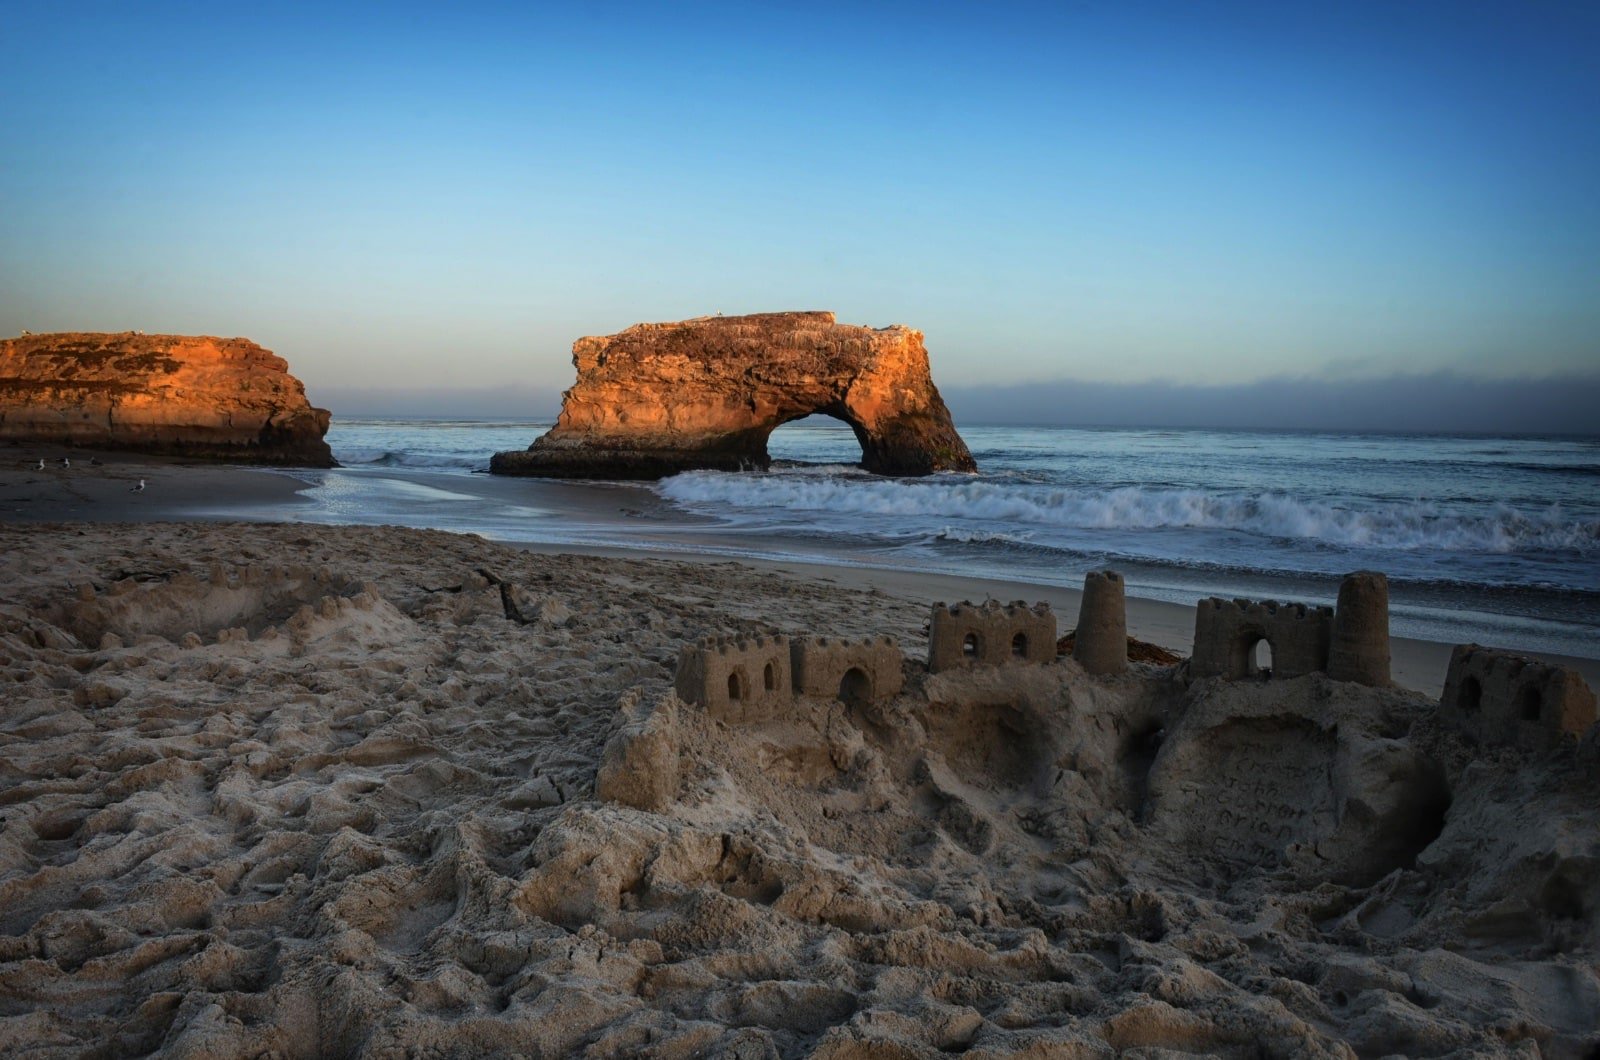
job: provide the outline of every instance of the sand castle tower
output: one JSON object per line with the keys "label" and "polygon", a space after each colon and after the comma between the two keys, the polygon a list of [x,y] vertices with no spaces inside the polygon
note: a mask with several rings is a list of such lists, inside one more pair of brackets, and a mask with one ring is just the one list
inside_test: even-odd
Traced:
{"label": "sand castle tower", "polygon": [[1128,669],[1127,641],[1124,580],[1117,571],[1090,571],[1086,576],[1074,645],[1074,658],[1089,673],[1099,675],[1122,673]]}
{"label": "sand castle tower", "polygon": [[1390,659],[1387,576],[1378,572],[1360,571],[1348,575],[1341,584],[1332,626],[1327,672],[1332,679],[1386,687],[1390,682]]}

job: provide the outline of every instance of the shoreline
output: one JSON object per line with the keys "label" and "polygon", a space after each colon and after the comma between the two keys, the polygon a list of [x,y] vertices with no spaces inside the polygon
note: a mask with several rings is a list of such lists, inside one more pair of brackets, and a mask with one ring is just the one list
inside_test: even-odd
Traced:
{"label": "shoreline", "polygon": [[[290,469],[202,463],[136,454],[45,445],[11,445],[0,451],[0,522],[24,525],[173,522],[204,524],[228,522],[293,523],[310,527],[360,523],[355,517],[343,522],[285,520],[285,508],[309,503],[299,495],[316,484]],[[1082,590],[1038,581],[918,570],[870,561],[871,553],[837,562],[724,555],[640,539],[639,544],[520,541],[480,536],[537,555],[569,554],[707,564],[733,564],[795,580],[872,590],[922,604],[986,599],[1048,601],[1055,611],[1060,635],[1075,627]],[[1127,599],[1128,630],[1132,636],[1186,656],[1192,652],[1195,608],[1200,598],[1188,604],[1137,596],[1138,587],[1130,584]],[[1454,642],[1394,635],[1391,639],[1392,677],[1397,685],[1436,697],[1441,691]],[[568,487],[541,516],[554,521],[581,520],[603,508],[614,513],[615,487],[595,485],[590,493]],[[1576,669],[1592,687],[1600,687],[1600,660],[1545,651],[1514,649],[1520,654]],[[505,485],[497,482],[486,490],[527,502],[530,491],[541,502],[555,491],[530,489],[526,479]],[[55,462],[70,452],[74,467],[62,470]],[[130,492],[140,477],[149,483],[145,492]],[[34,469],[41,457],[47,462],[45,472]],[[445,526],[446,532],[469,532]]]}

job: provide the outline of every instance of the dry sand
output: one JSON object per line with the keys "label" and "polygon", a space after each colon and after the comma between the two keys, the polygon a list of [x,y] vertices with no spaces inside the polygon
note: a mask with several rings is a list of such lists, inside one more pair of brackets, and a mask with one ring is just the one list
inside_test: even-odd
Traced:
{"label": "dry sand", "polygon": [[[928,675],[924,602],[732,564],[541,554],[433,531],[269,525],[0,525],[0,1049],[9,1055],[334,1056],[1171,1056],[1593,1056],[1600,1047],[1600,751],[1595,738],[1545,754],[1471,747],[1436,723],[1429,697],[1324,680],[1186,683],[1179,668],[1092,680],[1072,662]],[[867,707],[804,699],[782,715],[728,726],[669,695],[680,644],[718,630],[898,635],[907,654],[903,694]]]}

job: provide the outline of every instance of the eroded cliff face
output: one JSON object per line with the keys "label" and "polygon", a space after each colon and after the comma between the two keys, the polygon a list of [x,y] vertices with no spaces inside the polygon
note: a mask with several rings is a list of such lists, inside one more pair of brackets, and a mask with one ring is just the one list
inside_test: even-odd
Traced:
{"label": "eroded cliff face", "polygon": [[242,462],[332,467],[332,454],[324,439],[331,413],[309,406],[302,383],[289,373],[286,361],[247,339],[126,333],[55,333],[0,340],[0,440],[42,442],[221,459]]}
{"label": "eroded cliff face", "polygon": [[496,473],[561,477],[656,478],[686,470],[767,467],[767,437],[781,424],[819,412],[850,423],[863,450],[862,467],[883,474],[918,475],[945,470],[972,471],[976,466],[933,382],[921,333],[899,325],[880,329],[838,323],[830,312],[794,312],[703,318],[673,323],[635,325],[616,335],[580,338],[572,347],[578,382],[566,392],[558,423],[527,450],[496,454],[490,467]]}

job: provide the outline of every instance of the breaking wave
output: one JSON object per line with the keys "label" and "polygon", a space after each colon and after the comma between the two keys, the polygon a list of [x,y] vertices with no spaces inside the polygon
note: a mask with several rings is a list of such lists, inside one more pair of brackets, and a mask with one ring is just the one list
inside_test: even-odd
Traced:
{"label": "breaking wave", "polygon": [[1600,521],[1570,518],[1558,503],[1532,512],[1498,504],[1479,513],[1461,513],[1429,501],[1366,502],[1363,507],[1347,507],[1274,493],[1235,494],[1176,488],[1069,488],[987,481],[967,476],[940,476],[914,481],[808,474],[760,474],[693,472],[668,478],[656,486],[661,496],[684,507],[712,515],[729,508],[746,511],[779,509],[899,518],[955,519],[1089,530],[1153,530],[1176,528],[1234,531],[1274,539],[1296,539],[1352,548],[1494,553],[1549,551],[1600,552]]}
{"label": "breaking wave", "polygon": [[1011,533],[945,526],[934,535],[937,539],[965,543],[992,543],[1025,544],[1031,542],[1033,534],[1027,532]]}
{"label": "breaking wave", "polygon": [[344,467],[389,467],[428,470],[473,470],[487,466],[488,460],[481,454],[454,453],[422,450],[400,450],[341,448],[334,451],[335,459]]}

